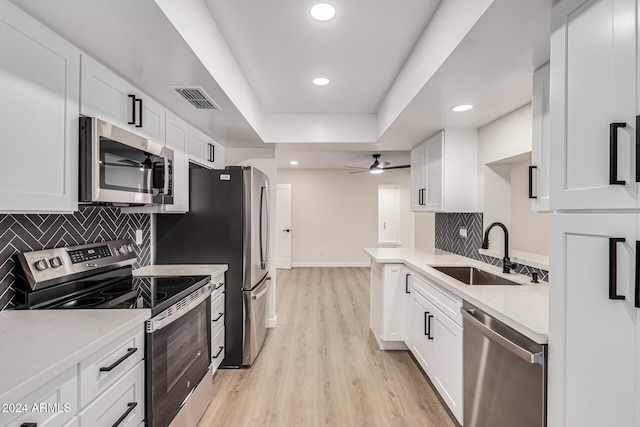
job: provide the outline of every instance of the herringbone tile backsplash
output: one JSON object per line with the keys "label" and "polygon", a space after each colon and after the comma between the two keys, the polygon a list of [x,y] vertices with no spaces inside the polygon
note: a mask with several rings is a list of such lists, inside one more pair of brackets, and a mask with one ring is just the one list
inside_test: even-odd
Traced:
{"label": "herringbone tile backsplash", "polygon": [[[483,235],[483,213],[435,213],[435,248],[484,262],[493,265],[502,265],[501,259],[481,254],[478,251],[482,243]],[[539,279],[544,281],[548,281],[549,275],[547,270],[543,270],[523,265],[518,265],[514,271],[521,274],[528,275],[533,271],[537,271]],[[458,231],[463,227],[467,227],[467,238],[461,238]]]}
{"label": "herringbone tile backsplash", "polygon": [[13,307],[15,275],[15,254],[22,252],[128,238],[135,243],[135,230],[143,230],[143,245],[134,246],[138,259],[133,268],[149,265],[150,261],[150,214],[122,214],[119,208],[104,208],[82,207],[78,212],[68,215],[51,214],[13,215],[0,215],[0,311]]}

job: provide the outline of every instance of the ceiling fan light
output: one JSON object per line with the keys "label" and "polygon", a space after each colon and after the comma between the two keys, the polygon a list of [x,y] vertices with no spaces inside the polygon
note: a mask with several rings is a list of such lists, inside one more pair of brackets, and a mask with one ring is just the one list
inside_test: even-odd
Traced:
{"label": "ceiling fan light", "polygon": [[373,167],[375,168],[370,168],[369,172],[372,174],[380,174],[384,172],[384,169],[379,168],[377,167]]}

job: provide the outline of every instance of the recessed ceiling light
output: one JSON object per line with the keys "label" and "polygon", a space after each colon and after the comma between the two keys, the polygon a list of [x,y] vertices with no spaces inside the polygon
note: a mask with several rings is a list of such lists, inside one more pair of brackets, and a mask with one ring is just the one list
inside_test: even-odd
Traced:
{"label": "recessed ceiling light", "polygon": [[462,112],[470,110],[475,107],[474,106],[469,104],[462,104],[464,105],[459,105],[451,108],[452,111],[457,112]]}
{"label": "recessed ceiling light", "polygon": [[319,21],[325,21],[329,20],[333,18],[335,14],[335,7],[330,4],[326,3],[318,3],[311,8],[310,13],[313,18]]}
{"label": "recessed ceiling light", "polygon": [[316,85],[319,86],[324,86],[329,84],[330,82],[329,78],[321,76],[320,76],[313,78],[312,82]]}
{"label": "recessed ceiling light", "polygon": [[296,161],[290,161],[290,165],[298,165],[298,162]]}

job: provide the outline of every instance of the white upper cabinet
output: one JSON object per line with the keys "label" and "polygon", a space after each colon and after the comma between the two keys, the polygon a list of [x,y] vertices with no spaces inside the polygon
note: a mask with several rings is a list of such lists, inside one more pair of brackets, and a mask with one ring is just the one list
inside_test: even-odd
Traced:
{"label": "white upper cabinet", "polygon": [[477,129],[447,129],[440,132],[411,151],[412,201],[412,211],[447,212],[474,212],[477,208]]}
{"label": "white upper cabinet", "polygon": [[529,169],[529,194],[532,210],[538,212],[550,211],[550,184],[549,179],[550,159],[550,67],[548,63],[535,71],[533,77],[532,126],[532,164]]}
{"label": "white upper cabinet", "polygon": [[81,69],[81,106],[80,111],[83,115],[97,117],[123,128],[160,143],[165,142],[165,110],[163,106],[138,90],[126,81],[88,56],[82,54]]}
{"label": "white upper cabinet", "polygon": [[188,148],[189,152],[189,160],[206,168],[213,169],[224,169],[224,148],[218,143],[200,131],[194,128],[190,128]]}
{"label": "white upper cabinet", "polygon": [[632,209],[638,206],[636,131],[637,97],[637,0],[565,0],[554,6],[552,16],[551,55],[551,177],[551,209],[556,210],[615,209]]}
{"label": "white upper cabinet", "polygon": [[78,174],[78,136],[80,51],[6,1],[0,1],[0,92],[2,96],[0,111],[2,122],[0,129],[0,144],[2,148],[0,159],[0,212],[71,212],[77,210]]}
{"label": "white upper cabinet", "polygon": [[411,178],[411,208],[413,212],[427,211],[423,201],[423,194],[426,190],[426,146],[424,142],[416,147],[411,152],[411,166],[410,170]]}

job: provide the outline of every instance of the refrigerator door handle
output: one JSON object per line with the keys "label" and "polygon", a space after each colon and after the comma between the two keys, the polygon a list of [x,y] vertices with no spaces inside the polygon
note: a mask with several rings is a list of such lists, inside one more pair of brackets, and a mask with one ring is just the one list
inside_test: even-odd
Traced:
{"label": "refrigerator door handle", "polygon": [[266,223],[266,230],[265,253],[265,268],[267,268],[268,260],[269,260],[270,248],[270,204],[269,189],[269,185],[266,179],[264,183],[265,199]]}
{"label": "refrigerator door handle", "polygon": [[260,266],[262,270],[266,269],[266,263],[265,252],[263,246],[263,208],[265,189],[264,184],[260,190],[260,196],[259,219],[259,229],[260,251]]}

